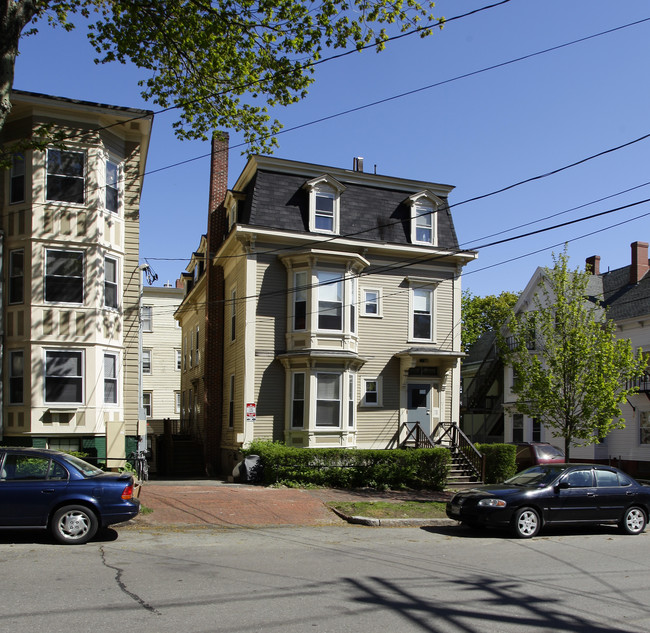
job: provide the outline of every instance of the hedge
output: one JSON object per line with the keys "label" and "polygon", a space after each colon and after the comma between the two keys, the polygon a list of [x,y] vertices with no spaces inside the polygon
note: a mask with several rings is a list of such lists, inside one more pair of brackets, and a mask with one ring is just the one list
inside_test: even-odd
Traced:
{"label": "hedge", "polygon": [[263,466],[263,483],[268,485],[313,486],[340,488],[356,488],[367,487],[379,489],[397,489],[402,488],[444,490],[452,457],[446,448],[420,449],[393,449],[381,450],[325,448],[317,449],[286,447],[283,443],[256,439],[243,451],[244,455],[259,455]]}
{"label": "hedge", "polygon": [[485,483],[499,483],[515,475],[516,471],[515,456],[516,458],[516,446],[509,444],[476,444],[476,448],[485,456]]}

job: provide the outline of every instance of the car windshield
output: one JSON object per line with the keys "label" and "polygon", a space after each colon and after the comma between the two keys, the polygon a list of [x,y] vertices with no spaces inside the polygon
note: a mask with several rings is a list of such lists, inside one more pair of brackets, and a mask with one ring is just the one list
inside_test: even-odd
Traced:
{"label": "car windshield", "polygon": [[560,465],[562,466],[535,466],[527,469],[519,473],[513,477],[504,482],[511,485],[530,487],[542,487],[548,485],[558,477],[568,466]]}
{"label": "car windshield", "polygon": [[551,459],[564,458],[564,452],[560,449],[554,446],[550,445],[537,445],[536,448],[537,455],[539,459],[544,459],[546,460]]}
{"label": "car windshield", "polygon": [[67,454],[63,456],[63,460],[72,465],[76,469],[81,472],[84,477],[93,477],[99,475],[103,473],[103,471],[95,466],[90,464],[79,458],[73,455]]}

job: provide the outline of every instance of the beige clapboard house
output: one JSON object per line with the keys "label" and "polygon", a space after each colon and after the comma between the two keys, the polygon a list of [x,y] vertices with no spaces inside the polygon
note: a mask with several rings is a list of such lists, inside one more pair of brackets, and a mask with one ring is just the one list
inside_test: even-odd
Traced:
{"label": "beige clapboard house", "polygon": [[[11,168],[2,173],[0,198],[3,241],[3,392],[0,437],[4,444],[30,445],[83,451],[114,468],[136,445],[136,437],[144,432],[139,423],[139,305],[142,275],[139,266],[139,203],[153,116],[151,112],[16,91],[12,95],[12,111],[2,133],[3,150],[13,152]],[[19,144],[44,125],[59,136],[57,142],[41,150],[21,150]]]}
{"label": "beige clapboard house", "polygon": [[461,269],[476,253],[460,251],[447,201],[452,186],[365,173],[358,158],[351,170],[258,156],[252,157],[230,190],[223,189],[226,151],[224,141],[214,143],[210,214],[206,241],[187,268],[188,292],[177,314],[190,349],[195,316],[204,309],[205,339],[199,336],[201,372],[192,378],[193,365],[183,372],[182,397],[193,404],[182,413],[199,429],[205,448],[207,470],[229,472],[241,447],[257,437],[279,440],[296,447],[396,448],[416,422],[430,435],[440,422],[458,424],[460,383],[460,339]]}

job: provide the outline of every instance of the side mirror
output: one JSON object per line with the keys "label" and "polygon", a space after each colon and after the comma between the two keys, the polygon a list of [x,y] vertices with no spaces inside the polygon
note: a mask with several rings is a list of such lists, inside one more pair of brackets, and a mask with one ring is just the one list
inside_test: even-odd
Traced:
{"label": "side mirror", "polygon": [[556,490],[568,489],[570,486],[569,482],[565,480],[560,482],[555,486]]}

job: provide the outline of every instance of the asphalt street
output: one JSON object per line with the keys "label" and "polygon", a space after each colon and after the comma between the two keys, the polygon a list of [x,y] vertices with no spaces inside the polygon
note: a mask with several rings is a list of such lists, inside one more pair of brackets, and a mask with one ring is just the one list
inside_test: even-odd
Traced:
{"label": "asphalt street", "polygon": [[57,546],[44,534],[0,533],[0,621],[2,630],[14,633],[88,631],[103,633],[132,630],[141,633],[203,632],[328,633],[373,631],[450,633],[535,632],[615,633],[650,630],[650,604],[648,600],[649,535],[625,536],[608,527],[584,531],[551,531],[530,541],[515,540],[497,532],[475,533],[459,526],[377,528],[347,525],[239,529],[198,526],[129,526],[107,531],[86,546]]}

